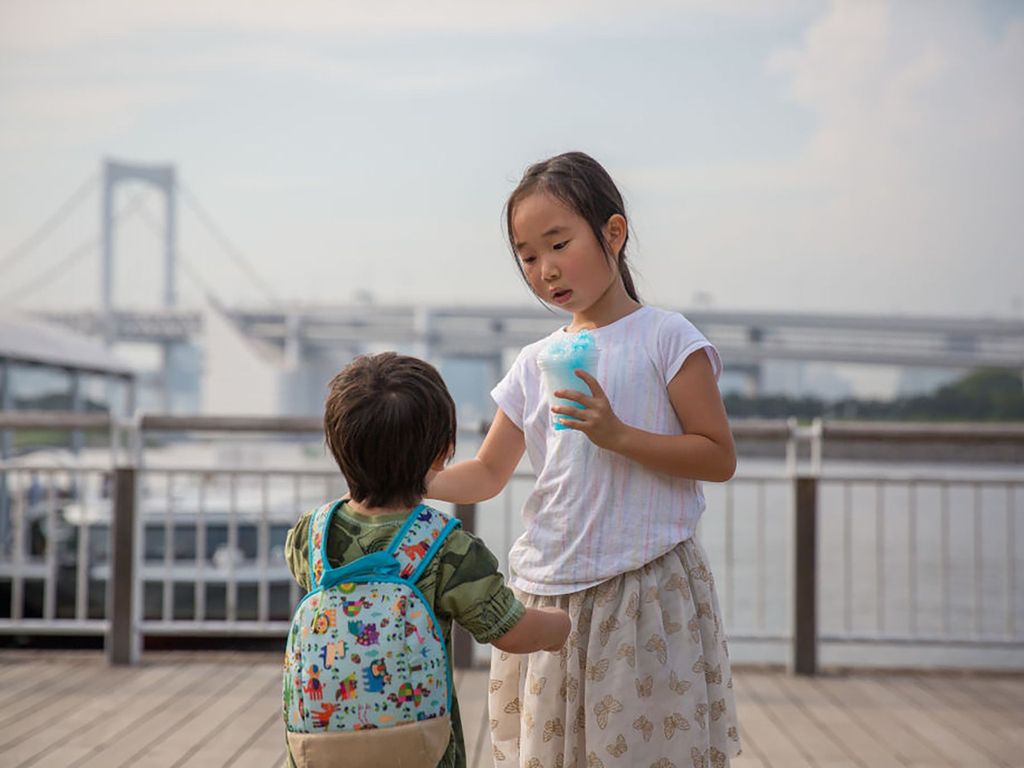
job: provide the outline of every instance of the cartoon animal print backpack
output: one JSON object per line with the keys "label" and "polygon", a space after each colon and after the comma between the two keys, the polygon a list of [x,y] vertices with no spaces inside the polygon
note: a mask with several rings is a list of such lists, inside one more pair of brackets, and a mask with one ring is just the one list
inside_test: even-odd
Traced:
{"label": "cartoon animal print backpack", "polygon": [[322,505],[311,517],[309,532],[310,591],[296,607],[288,637],[283,682],[283,711],[290,750],[298,768],[320,768],[324,766],[435,768],[449,744],[452,685],[445,642],[433,610],[415,584],[458,520],[422,504],[414,509],[385,550],[365,556],[342,567],[330,568],[326,556],[327,537],[332,517],[343,501]]}

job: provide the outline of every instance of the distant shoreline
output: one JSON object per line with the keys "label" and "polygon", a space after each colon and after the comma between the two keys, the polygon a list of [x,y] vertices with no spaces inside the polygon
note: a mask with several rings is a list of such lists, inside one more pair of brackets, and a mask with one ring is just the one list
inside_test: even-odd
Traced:
{"label": "distant shoreline", "polygon": [[[1024,470],[1024,445],[1020,441],[992,442],[973,444],[969,442],[945,443],[916,443],[873,440],[843,441],[831,438],[824,443],[823,458],[837,460],[905,462],[970,463],[986,464],[991,463],[1018,465]],[[737,451],[740,457],[785,459],[786,447],[784,442],[749,439],[737,439]],[[804,443],[800,448],[800,458],[810,459],[809,447]]]}

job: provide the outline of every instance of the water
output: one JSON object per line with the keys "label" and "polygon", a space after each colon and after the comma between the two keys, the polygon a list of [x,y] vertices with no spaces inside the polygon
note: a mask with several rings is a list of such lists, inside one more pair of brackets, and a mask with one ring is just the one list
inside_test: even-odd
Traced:
{"label": "water", "polygon": [[[889,664],[1024,668],[1024,473],[1017,467],[1000,466],[903,464],[829,461],[819,489],[818,584],[819,633],[824,639],[819,656],[824,664],[885,666]],[[791,630],[793,490],[780,461],[742,459],[737,476],[728,484],[704,484],[707,506],[698,534],[710,557],[734,657],[747,662],[787,663]],[[477,506],[477,530],[507,568],[507,550],[523,530],[519,512],[533,482],[526,478],[513,480],[504,496]],[[926,480],[878,483],[878,476],[895,471]],[[866,478],[849,484],[827,480],[828,472]],[[1020,478],[1013,485],[985,481],[999,475]],[[750,475],[779,477],[762,483],[745,478]],[[955,479],[944,491],[938,472]],[[886,637],[884,644],[851,640]],[[1007,647],[1007,639],[1016,640],[1017,647]],[[731,526],[731,551],[727,530]]]}

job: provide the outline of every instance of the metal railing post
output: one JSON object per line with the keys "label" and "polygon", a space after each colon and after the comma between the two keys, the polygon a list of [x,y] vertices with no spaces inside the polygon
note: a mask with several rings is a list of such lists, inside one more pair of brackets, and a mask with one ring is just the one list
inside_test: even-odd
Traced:
{"label": "metal railing post", "polygon": [[139,659],[139,637],[135,612],[134,587],[136,491],[137,485],[137,470],[133,467],[118,467],[114,469],[113,498],[113,518],[110,532],[111,544],[110,576],[107,598],[109,627],[106,640],[106,650],[109,663],[115,665],[135,665]]}
{"label": "metal railing post", "polygon": [[789,417],[786,421],[786,430],[787,434],[785,439],[786,453],[786,471],[792,477],[797,474],[799,463],[799,441],[800,437],[798,420],[794,417]]}
{"label": "metal railing post", "polygon": [[824,448],[824,425],[823,421],[820,417],[814,419],[810,431],[811,455],[811,471],[815,476],[820,476],[822,471]]}
{"label": "metal railing post", "polygon": [[798,475],[795,479],[794,496],[795,500],[794,561],[794,609],[793,644],[791,672],[798,675],[812,676],[817,674],[818,663],[817,600],[817,511],[818,479],[816,475],[805,476]]}
{"label": "metal railing post", "polygon": [[[455,625],[452,632],[453,662],[455,667],[465,669],[473,667],[473,657],[474,641],[470,634],[460,626]],[[471,533],[475,531],[476,504],[455,504],[455,515],[461,521],[463,530]]]}
{"label": "metal railing post", "polygon": [[[8,556],[11,532],[11,506],[9,492],[8,474],[5,470],[0,472],[0,558]],[[12,408],[13,402],[11,391],[11,384],[10,363],[5,359],[0,359],[0,412],[8,411]],[[6,463],[12,452],[13,442],[13,432],[8,429],[0,429],[0,463]]]}

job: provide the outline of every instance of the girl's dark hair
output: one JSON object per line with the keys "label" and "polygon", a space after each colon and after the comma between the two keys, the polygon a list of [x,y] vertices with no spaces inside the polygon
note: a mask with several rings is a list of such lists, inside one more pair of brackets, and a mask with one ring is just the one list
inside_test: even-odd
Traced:
{"label": "girl's dark hair", "polygon": [[324,427],[327,445],[347,481],[351,498],[372,507],[416,506],[426,492],[425,475],[438,457],[454,449],[456,437],[456,411],[454,403],[438,371],[426,361],[390,352],[357,357],[331,380],[325,406]]}
{"label": "girl's dark hair", "polygon": [[611,216],[619,214],[626,218],[624,202],[618,189],[607,171],[593,158],[582,152],[575,151],[558,155],[531,165],[509,197],[505,207],[506,231],[521,276],[526,277],[516,251],[512,223],[515,208],[518,203],[532,193],[545,191],[579,215],[587,222],[610,261],[616,263],[627,293],[635,301],[639,301],[627,260],[628,225],[625,239],[618,255],[612,254],[601,230]]}

